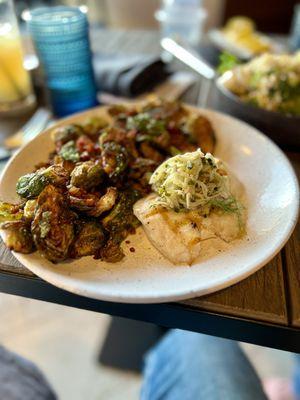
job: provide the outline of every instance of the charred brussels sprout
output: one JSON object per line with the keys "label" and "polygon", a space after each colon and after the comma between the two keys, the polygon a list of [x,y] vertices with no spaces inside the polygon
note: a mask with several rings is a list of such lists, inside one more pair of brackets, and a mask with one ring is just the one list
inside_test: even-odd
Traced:
{"label": "charred brussels sprout", "polygon": [[133,215],[133,204],[140,198],[140,194],[137,190],[129,189],[120,194],[118,201],[112,210],[102,221],[103,227],[107,230],[110,235],[110,238],[100,252],[101,259],[110,262],[118,262],[125,256],[120,246],[121,246],[122,241],[126,238],[128,234],[133,232],[135,228],[139,225],[139,220]]}
{"label": "charred brussels sprout", "polygon": [[70,254],[71,258],[79,258],[84,256],[93,255],[104,245],[104,241],[105,239],[102,227],[100,223],[96,221],[82,221],[79,225],[78,231],[76,233],[76,238],[71,247]]}
{"label": "charred brussels sprout", "polygon": [[153,136],[159,135],[165,131],[165,122],[162,120],[153,118],[147,113],[141,113],[127,119],[127,129],[133,129],[146,134]]}
{"label": "charred brussels sprout", "polygon": [[82,125],[82,127],[84,131],[84,133],[92,138],[96,138],[99,134],[101,129],[105,128],[108,124],[108,122],[106,119],[99,117],[89,117]]}
{"label": "charred brussels sprout", "polygon": [[38,172],[34,173],[27,174],[19,178],[19,179],[16,186],[16,191],[20,197],[26,198],[29,199],[36,198],[42,191],[48,183],[48,179],[42,174]]}
{"label": "charred brussels sprout", "polygon": [[209,120],[206,117],[199,115],[188,118],[184,126],[184,131],[189,135],[189,139],[190,143],[194,144],[200,148],[205,153],[209,152],[212,153],[214,149],[215,141],[215,137],[214,133],[213,128]]}
{"label": "charred brussels sprout", "polygon": [[104,170],[108,175],[112,179],[119,177],[128,166],[128,155],[127,151],[124,147],[119,144],[115,142],[108,142],[104,143],[101,156],[102,158],[102,165]]}
{"label": "charred brussels sprout", "polygon": [[49,183],[50,183],[56,186],[64,186],[68,183],[69,177],[69,173],[66,169],[59,165],[53,165],[40,172],[42,173],[41,174],[47,178]]}
{"label": "charred brussels sprout", "polygon": [[34,173],[27,174],[19,178],[16,186],[16,190],[19,195],[24,198],[29,199],[36,198],[49,183],[59,186],[67,185],[66,184],[69,178],[68,172],[62,167],[58,165],[54,165],[44,169],[39,170]]}
{"label": "charred brussels sprout", "polygon": [[102,166],[98,163],[91,161],[86,161],[75,167],[71,174],[71,182],[70,180],[71,185],[82,188],[88,190],[97,186],[103,181],[104,173]]}
{"label": "charred brussels sprout", "polygon": [[63,159],[67,161],[78,162],[80,159],[80,155],[73,140],[72,140],[70,141],[69,141],[62,146],[59,152],[59,154]]}
{"label": "charred brussels sprout", "polygon": [[5,230],[5,234],[4,241],[6,245],[9,249],[17,252],[26,254],[30,253],[34,251],[34,244],[30,229],[30,224],[24,221],[20,220],[21,221],[14,221],[2,223],[0,227],[1,229]]}
{"label": "charred brussels sprout", "polygon": [[108,108],[108,113],[113,117],[118,117],[120,115],[126,114],[126,113],[128,110],[124,105],[120,104],[115,104],[109,107]]}
{"label": "charred brussels sprout", "polygon": [[111,232],[121,232],[125,231],[128,232],[138,226],[139,222],[133,213],[133,205],[140,197],[140,193],[136,190],[129,189],[119,194],[119,198],[116,204],[112,210],[102,221],[104,228]]}
{"label": "charred brussels sprout", "polygon": [[101,196],[99,194],[87,193],[84,189],[73,186],[69,188],[69,196],[70,206],[75,209],[79,211],[83,212],[89,216],[98,217],[103,213],[109,210],[114,206],[117,196],[117,192],[116,188],[112,187],[108,187],[105,194]]}
{"label": "charred brussels sprout", "polygon": [[32,233],[35,245],[39,251],[44,257],[53,262],[58,262],[67,259],[69,248],[74,238],[74,215],[68,208],[66,199],[61,189],[49,184],[38,197],[36,210],[34,219],[31,226]]}
{"label": "charred brussels sprout", "polygon": [[23,213],[19,206],[17,205],[12,204],[4,202],[0,202],[0,222],[15,221],[21,220],[23,216]]}
{"label": "charred brussels sprout", "polygon": [[80,135],[84,134],[84,132],[83,128],[79,125],[74,124],[70,124],[70,125],[63,126],[56,129],[52,132],[52,136],[54,141],[60,143],[61,145],[66,143],[72,140],[76,140]]}
{"label": "charred brussels sprout", "polygon": [[121,261],[124,257],[125,256],[123,251],[120,246],[122,241],[125,237],[121,236],[119,237],[110,238],[105,245],[100,251],[100,258],[104,261],[111,262],[113,263]]}
{"label": "charred brussels sprout", "polygon": [[35,199],[31,200],[28,200],[25,205],[24,208],[24,217],[28,220],[33,220],[36,208],[37,202],[37,200]]}

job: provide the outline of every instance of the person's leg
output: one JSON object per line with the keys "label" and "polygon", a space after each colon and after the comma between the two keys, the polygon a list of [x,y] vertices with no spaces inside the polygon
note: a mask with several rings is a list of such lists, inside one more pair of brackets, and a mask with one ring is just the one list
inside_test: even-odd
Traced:
{"label": "person's leg", "polygon": [[169,332],[148,354],[145,359],[144,380],[141,392],[141,400],[255,400],[267,400],[262,388],[260,381],[249,361],[236,343],[232,341],[195,333],[176,330]]}
{"label": "person's leg", "polygon": [[54,392],[40,370],[31,362],[16,354],[9,351],[2,346],[0,346],[0,399],[7,400],[56,400],[57,398]]}
{"label": "person's leg", "polygon": [[295,366],[293,380],[293,389],[295,397],[296,400],[300,400],[300,354],[295,354]]}

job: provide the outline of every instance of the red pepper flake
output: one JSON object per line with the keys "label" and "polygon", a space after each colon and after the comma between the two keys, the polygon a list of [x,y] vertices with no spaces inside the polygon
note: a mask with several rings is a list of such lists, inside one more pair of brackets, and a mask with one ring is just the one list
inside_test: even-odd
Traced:
{"label": "red pepper flake", "polygon": [[132,247],[128,250],[130,250],[130,252],[135,252],[135,248]]}
{"label": "red pepper flake", "polygon": [[126,240],[125,243],[128,244],[130,243],[130,240]]}

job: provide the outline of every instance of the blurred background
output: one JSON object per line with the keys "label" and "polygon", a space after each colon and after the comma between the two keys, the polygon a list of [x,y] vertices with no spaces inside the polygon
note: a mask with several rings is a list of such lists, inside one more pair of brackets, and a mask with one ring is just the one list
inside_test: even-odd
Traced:
{"label": "blurred background", "polygon": [[[100,25],[109,27],[131,29],[158,29],[158,24],[153,14],[160,6],[160,0],[145,0],[142,2],[138,0],[88,0],[84,1],[72,0],[59,1],[55,0],[15,0],[16,10],[19,17],[25,9],[38,7],[44,5],[86,5],[88,8],[89,19],[92,24]],[[266,0],[262,1],[256,0],[203,0],[202,4],[209,14],[205,25],[205,29],[222,25],[229,18],[236,15],[246,15],[255,21],[259,30],[264,32],[285,33],[289,32],[292,17],[295,4],[297,4],[297,0]]]}

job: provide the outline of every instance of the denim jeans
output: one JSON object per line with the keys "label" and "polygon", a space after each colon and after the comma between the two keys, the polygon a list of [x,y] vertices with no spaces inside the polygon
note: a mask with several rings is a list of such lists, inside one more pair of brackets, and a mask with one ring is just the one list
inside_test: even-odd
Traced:
{"label": "denim jeans", "polygon": [[141,400],[267,400],[258,377],[249,361],[236,342],[200,334],[177,330],[173,330],[166,334],[163,338],[147,355],[145,360],[144,381],[141,392]]}
{"label": "denim jeans", "polygon": [[293,377],[293,389],[295,397],[295,400],[300,400],[300,354],[296,354],[295,357],[295,365]]}

